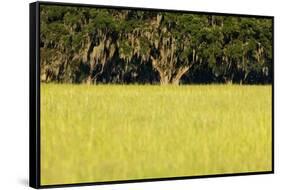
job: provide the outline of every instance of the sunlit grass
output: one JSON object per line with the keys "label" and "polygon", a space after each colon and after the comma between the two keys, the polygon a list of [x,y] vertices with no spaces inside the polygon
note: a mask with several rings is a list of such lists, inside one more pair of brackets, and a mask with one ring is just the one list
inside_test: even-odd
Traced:
{"label": "sunlit grass", "polygon": [[75,85],[41,84],[41,185],[137,179],[216,174],[259,171],[271,171],[271,86],[208,85],[184,86],[159,86]]}

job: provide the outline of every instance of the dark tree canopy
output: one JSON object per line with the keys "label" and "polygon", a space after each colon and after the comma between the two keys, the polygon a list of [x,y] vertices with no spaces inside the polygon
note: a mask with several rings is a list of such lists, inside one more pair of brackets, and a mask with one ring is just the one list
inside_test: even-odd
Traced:
{"label": "dark tree canopy", "polygon": [[41,61],[41,82],[78,83],[87,83],[91,84],[104,83],[176,84],[183,83],[241,83],[245,84],[272,83],[272,19],[257,17],[224,16],[171,12],[166,12],[131,10],[101,9],[81,7],[71,7],[48,5],[41,5],[40,57]]}

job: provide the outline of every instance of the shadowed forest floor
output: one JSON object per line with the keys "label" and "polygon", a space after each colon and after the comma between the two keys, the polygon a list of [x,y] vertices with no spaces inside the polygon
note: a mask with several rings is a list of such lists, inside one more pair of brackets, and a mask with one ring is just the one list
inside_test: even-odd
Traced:
{"label": "shadowed forest floor", "polygon": [[41,184],[45,185],[137,179],[216,174],[261,171],[271,171],[271,142],[272,102],[271,86],[210,85],[171,86],[103,85],[79,85],[41,84]]}

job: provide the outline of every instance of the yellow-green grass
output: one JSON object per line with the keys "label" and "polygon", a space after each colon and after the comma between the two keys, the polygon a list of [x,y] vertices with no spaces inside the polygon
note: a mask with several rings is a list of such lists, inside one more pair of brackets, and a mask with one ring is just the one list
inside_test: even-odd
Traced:
{"label": "yellow-green grass", "polygon": [[271,171],[272,113],[272,101],[271,86],[211,85],[164,86],[110,85],[75,85],[41,84],[41,185],[47,185],[137,179],[233,173],[265,171]]}

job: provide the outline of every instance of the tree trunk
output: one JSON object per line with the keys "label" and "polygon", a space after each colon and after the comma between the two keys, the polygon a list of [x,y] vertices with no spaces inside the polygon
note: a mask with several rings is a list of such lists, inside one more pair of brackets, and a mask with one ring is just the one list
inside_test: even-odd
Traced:
{"label": "tree trunk", "polygon": [[191,65],[189,66],[185,66],[178,69],[177,70],[175,74],[173,75],[172,76],[171,71],[169,72],[159,72],[160,76],[160,84],[163,85],[171,84],[175,85],[179,85],[180,80],[183,75],[190,69]]}
{"label": "tree trunk", "polygon": [[86,84],[91,85],[93,81],[91,75],[89,75],[86,81]]}
{"label": "tree trunk", "polygon": [[173,79],[171,84],[175,85],[179,85],[179,81],[181,80],[175,79],[174,80]]}
{"label": "tree trunk", "polygon": [[159,73],[160,75],[160,84],[162,85],[166,85],[170,83],[171,81],[171,76],[170,78],[169,74],[163,72]]}
{"label": "tree trunk", "polygon": [[176,74],[173,78],[172,80],[172,84],[178,85],[181,78],[191,67],[193,65],[188,65],[190,66],[185,66],[181,67],[177,70]]}
{"label": "tree trunk", "polygon": [[[193,63],[187,66],[182,66],[178,68],[173,67],[167,68],[166,68],[162,66],[161,67],[160,60],[156,59],[151,56],[152,64],[152,66],[156,69],[159,74],[160,78],[160,84],[163,85],[171,84],[175,85],[179,85],[180,80],[183,75],[192,67]],[[193,52],[193,59],[195,59],[195,49]],[[170,64],[162,64],[165,65],[176,65],[170,62]]]}

